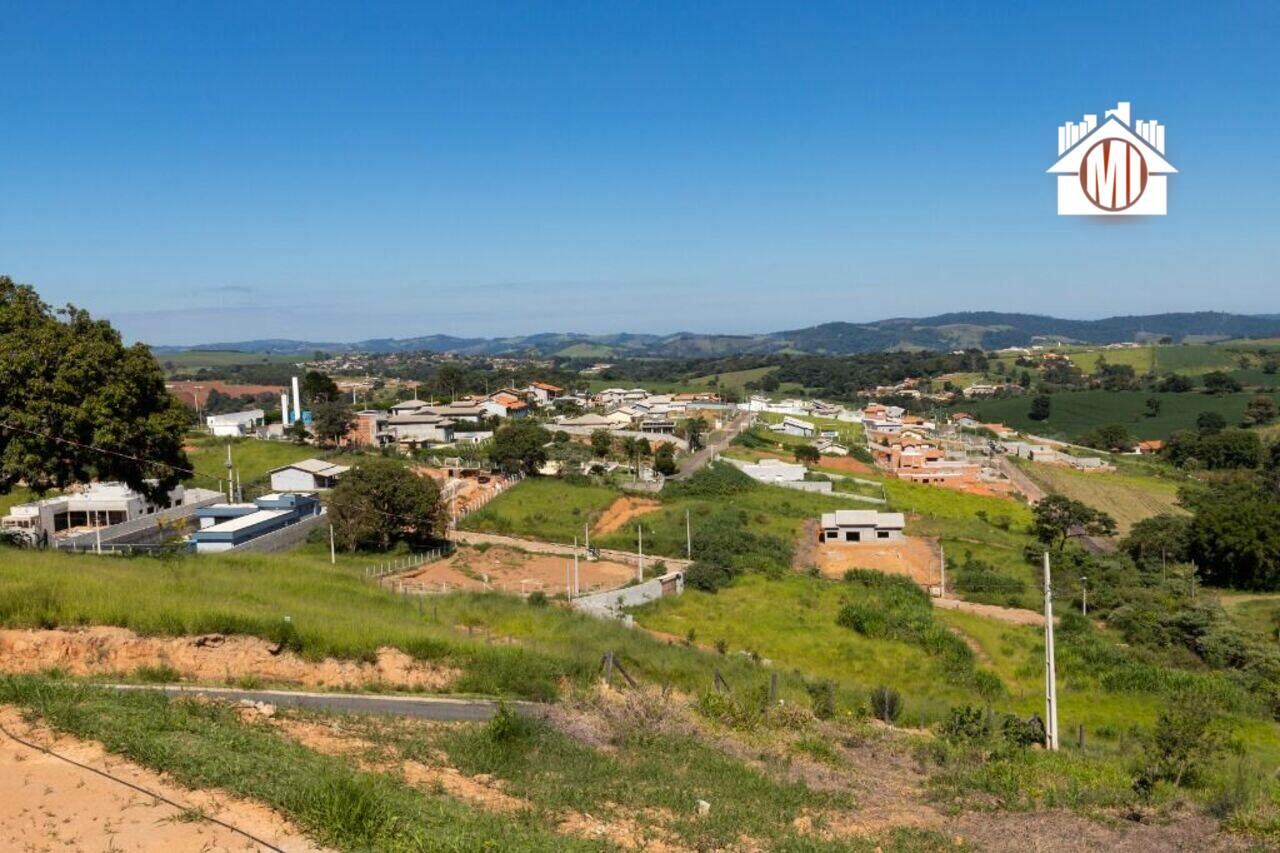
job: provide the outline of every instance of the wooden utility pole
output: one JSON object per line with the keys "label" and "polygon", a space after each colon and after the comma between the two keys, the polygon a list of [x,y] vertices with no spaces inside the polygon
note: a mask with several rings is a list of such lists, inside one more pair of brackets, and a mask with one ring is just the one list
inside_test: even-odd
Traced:
{"label": "wooden utility pole", "polygon": [[1054,630],[1050,560],[1047,550],[1044,554],[1044,603],[1046,668],[1045,672],[1046,694],[1046,749],[1056,751],[1059,745],[1057,719],[1056,676],[1054,639]]}

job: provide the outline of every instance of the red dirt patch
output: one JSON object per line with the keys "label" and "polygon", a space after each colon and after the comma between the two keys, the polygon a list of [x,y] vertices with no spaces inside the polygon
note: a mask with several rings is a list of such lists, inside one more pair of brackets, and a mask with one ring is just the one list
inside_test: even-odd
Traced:
{"label": "red dirt patch", "polygon": [[610,533],[619,529],[632,519],[660,509],[661,503],[655,500],[629,497],[621,497],[608,507],[596,524],[595,533],[602,535]]}
{"label": "red dirt patch", "polygon": [[[565,555],[528,553],[511,548],[497,546],[484,549],[461,547],[449,557],[397,576],[394,580],[397,587],[435,592],[463,589],[477,590],[490,589],[525,594],[538,590],[551,594],[564,591],[568,572],[572,570],[573,558]],[[618,562],[579,559],[579,587],[581,592],[613,589],[623,585],[635,576],[635,568]]]}
{"label": "red dirt patch", "polygon": [[933,542],[917,537],[904,537],[900,540],[859,543],[845,542],[829,542],[817,544],[812,551],[815,563],[824,575],[838,578],[848,569],[870,569],[887,573],[906,575],[922,586],[937,585],[940,581],[940,563]]}
{"label": "red dirt patch", "polygon": [[443,689],[453,682],[459,672],[454,669],[417,661],[395,648],[380,648],[375,663],[327,659],[313,664],[290,652],[272,655],[273,644],[255,637],[211,635],[204,637],[141,637],[126,629],[107,626],[72,630],[0,630],[0,671],[34,673],[57,668],[74,675],[126,675],[142,667],[166,666],[176,670],[183,679],[209,683],[227,683],[248,675],[268,683],[291,683],[314,687],[346,688],[373,685],[411,689]]}
{"label": "red dirt patch", "polygon": [[[113,781],[0,736],[0,847],[11,850],[238,851],[261,849],[245,837],[203,820],[189,820],[177,809]],[[177,786],[159,774],[108,754],[99,744],[56,734],[42,725],[27,723],[15,708],[0,708],[0,724],[16,735],[86,765],[107,772],[192,809],[197,809],[289,851],[321,850],[273,810],[217,790],[191,790]]]}
{"label": "red dirt patch", "polygon": [[255,396],[269,393],[277,396],[287,390],[284,386],[248,384],[236,384],[216,380],[212,381],[180,381],[166,382],[166,389],[188,406],[203,408],[211,392],[216,389],[219,393],[234,397],[247,396]]}

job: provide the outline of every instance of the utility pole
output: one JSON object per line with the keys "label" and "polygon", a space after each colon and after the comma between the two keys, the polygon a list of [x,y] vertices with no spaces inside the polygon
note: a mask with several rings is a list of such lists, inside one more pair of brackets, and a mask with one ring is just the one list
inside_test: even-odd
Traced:
{"label": "utility pole", "polygon": [[584,547],[589,554],[590,551],[589,528],[589,523],[584,523],[584,531],[585,543]]}
{"label": "utility pole", "polygon": [[226,447],[227,449],[227,459],[225,465],[227,471],[228,503],[235,503],[234,493],[233,474],[233,467],[230,442],[228,442]]}
{"label": "utility pole", "polygon": [[946,565],[945,548],[940,545],[940,598],[946,598]]}
{"label": "utility pole", "polygon": [[1081,591],[1082,593],[1082,615],[1087,617],[1087,576],[1082,576],[1080,579],[1082,587]]}
{"label": "utility pole", "polygon": [[1054,638],[1050,560],[1047,550],[1044,554],[1044,605],[1045,627],[1046,669],[1045,675],[1046,683],[1046,748],[1055,752],[1058,748],[1056,676]]}
{"label": "utility pole", "polygon": [[638,556],[637,581],[643,581],[644,560],[643,547],[643,541],[642,526],[637,524],[638,540]]}
{"label": "utility pole", "polygon": [[578,553],[578,540],[575,536],[573,555],[574,553],[573,572],[573,587],[575,596],[580,594],[579,554]]}
{"label": "utility pole", "polygon": [[333,524],[329,524],[329,539],[331,558],[331,565],[336,563],[336,557],[335,536]]}
{"label": "utility pole", "polygon": [[686,512],[686,556],[688,560],[692,560],[691,537],[691,530],[690,511],[687,507]]}

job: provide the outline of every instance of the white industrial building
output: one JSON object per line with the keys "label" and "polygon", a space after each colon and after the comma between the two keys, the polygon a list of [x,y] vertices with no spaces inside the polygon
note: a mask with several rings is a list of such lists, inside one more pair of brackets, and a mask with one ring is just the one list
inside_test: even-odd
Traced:
{"label": "white industrial building", "polygon": [[270,471],[272,489],[277,492],[314,492],[333,488],[341,476],[350,470],[350,466],[340,465],[323,460],[311,458],[276,468]]}
{"label": "white industrial building", "polygon": [[[15,505],[0,521],[0,529],[16,531],[34,540],[62,535],[79,530],[108,527],[155,513],[160,508],[122,482],[101,482],[91,484],[80,490],[37,501]],[[178,485],[168,493],[170,506],[182,506],[185,494],[184,486]]]}
{"label": "white industrial building", "polygon": [[265,423],[265,412],[260,409],[245,410],[247,411],[207,416],[206,425],[214,437],[239,437],[249,435]]}
{"label": "white industrial building", "polygon": [[789,416],[785,416],[781,422],[770,427],[772,431],[794,436],[809,438],[814,437],[817,433],[817,427],[812,423]]}
{"label": "white industrial building", "polygon": [[880,512],[873,510],[839,510],[823,514],[821,518],[819,537],[819,542],[867,542],[902,539],[905,526],[905,516],[901,513]]}

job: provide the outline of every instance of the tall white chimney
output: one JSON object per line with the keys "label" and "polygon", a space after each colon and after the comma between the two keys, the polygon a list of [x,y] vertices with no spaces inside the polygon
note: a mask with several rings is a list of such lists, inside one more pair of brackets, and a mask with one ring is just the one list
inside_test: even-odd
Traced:
{"label": "tall white chimney", "polygon": [[290,422],[289,411],[289,396],[287,391],[281,394],[281,419],[283,424],[287,426]]}
{"label": "tall white chimney", "polygon": [[293,376],[292,381],[293,407],[294,421],[300,421],[302,416],[301,413],[301,408],[299,386],[299,381],[297,376]]}

